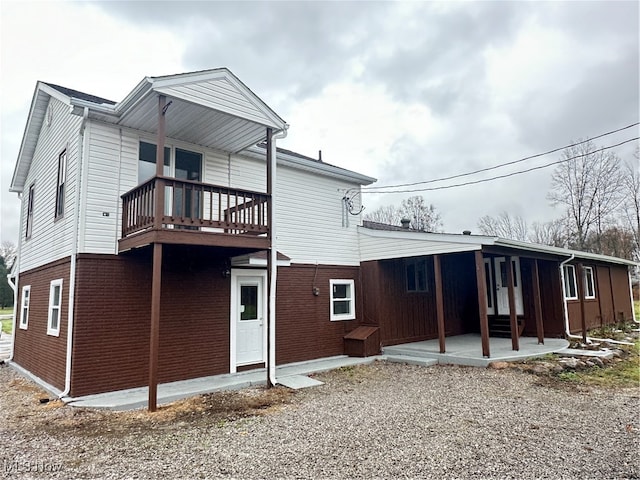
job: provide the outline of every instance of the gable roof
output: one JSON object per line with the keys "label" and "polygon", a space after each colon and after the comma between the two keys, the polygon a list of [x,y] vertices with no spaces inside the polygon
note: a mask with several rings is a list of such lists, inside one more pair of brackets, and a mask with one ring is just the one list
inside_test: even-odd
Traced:
{"label": "gable roof", "polygon": [[157,130],[158,112],[158,95],[165,95],[167,99],[167,116],[166,135],[183,141],[232,153],[236,153],[265,140],[268,127],[275,133],[288,129],[288,125],[284,120],[225,67],[208,70],[156,77],[145,77],[120,103],[69,88],[39,81],[36,85],[11,185],[9,191],[22,192],[50,98],[54,97],[70,107],[72,113],[81,116],[86,112],[88,118],[155,134]]}
{"label": "gable roof", "polygon": [[382,224],[377,224],[372,228],[367,222],[363,222],[363,226],[358,228],[361,239],[361,260],[365,261],[449,253],[480,250],[484,247],[501,248],[554,256],[560,259],[579,259],[632,266],[639,265],[635,262],[616,257],[514,240],[491,236],[464,234],[434,233],[405,229],[390,225]]}

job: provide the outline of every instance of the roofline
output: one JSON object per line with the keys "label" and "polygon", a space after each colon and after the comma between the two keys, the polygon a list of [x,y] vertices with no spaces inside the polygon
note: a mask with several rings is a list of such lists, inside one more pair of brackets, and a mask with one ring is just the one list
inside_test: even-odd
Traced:
{"label": "roofline", "polygon": [[471,245],[486,246],[495,246],[523,250],[531,252],[544,253],[554,255],[561,257],[581,259],[612,263],[630,266],[638,266],[640,263],[616,257],[539,244],[488,236],[442,233],[433,233],[410,230],[399,231],[397,230],[375,230],[362,226],[358,226],[358,232],[371,237],[407,239],[415,240],[417,235],[423,235],[422,239],[426,240],[441,241]]}
{"label": "roofline", "polygon": [[[277,148],[276,158],[279,164],[295,168],[312,171],[327,175],[336,177],[362,185],[368,185],[377,181],[377,179],[346,169],[339,167],[287,150]],[[247,154],[248,156],[262,160],[264,156],[260,146],[256,145],[244,150],[241,154]]]}

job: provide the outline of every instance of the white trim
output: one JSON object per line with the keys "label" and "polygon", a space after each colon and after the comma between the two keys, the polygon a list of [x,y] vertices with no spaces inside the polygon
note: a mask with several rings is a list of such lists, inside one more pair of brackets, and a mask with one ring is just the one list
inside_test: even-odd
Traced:
{"label": "white trim", "polygon": [[[261,277],[263,283],[262,296],[263,310],[265,317],[267,310],[267,294],[266,290],[267,282],[267,274],[266,270],[248,269],[231,269],[230,313],[230,342],[229,346],[230,352],[230,373],[237,373],[237,334],[238,300],[238,288],[239,284],[238,280],[243,277]],[[267,347],[266,326],[266,321],[263,324],[263,362],[266,362]]]}
{"label": "white trim", "polygon": [[[20,311],[20,315],[19,328],[24,330],[28,330],[28,321],[30,306],[30,302],[31,294],[30,296],[31,285],[25,285],[22,289],[21,298]],[[30,293],[25,297],[25,292]],[[28,299],[25,306],[25,298]],[[26,320],[24,313],[26,308]]]}
{"label": "white trim", "polygon": [[[62,313],[63,285],[63,279],[57,279],[50,282],[48,313],[47,331],[47,335],[55,336],[59,336]],[[57,326],[52,328],[52,319],[53,321],[52,312],[57,308]],[[58,305],[54,305],[54,294],[56,287],[59,287],[59,292]]]}
{"label": "white trim", "polygon": [[[355,301],[355,281],[352,279],[330,279],[330,320],[333,321],[352,320],[356,318],[355,309],[356,308]],[[349,313],[339,314],[335,314],[333,307],[334,301],[349,301],[350,309]],[[334,299],[333,294],[335,285],[349,285],[349,296],[345,298],[340,298]]]}
{"label": "white trim", "polygon": [[[565,300],[578,300],[578,287],[576,275],[576,270],[575,266],[570,264],[566,264],[563,267],[564,276],[563,274],[563,286],[562,284],[563,291],[563,295]],[[575,291],[575,296],[568,296],[567,288],[572,278]],[[567,276],[570,272],[571,277]]]}
{"label": "white trim", "polygon": [[494,279],[495,277],[492,259],[491,257],[486,257],[482,259],[485,266],[485,279],[487,302],[487,315],[495,315],[496,307],[496,303],[495,286]]}
{"label": "white trim", "polygon": [[494,264],[495,268],[494,277],[494,284],[496,291],[496,310],[498,315],[510,315],[510,308],[508,300],[508,285],[503,285],[502,278],[501,264],[505,263],[505,273],[507,268],[512,268],[514,287],[514,295],[517,315],[524,315],[524,306],[522,288],[521,273],[519,257],[512,255],[511,260],[512,265],[506,265],[506,257],[494,257]]}
{"label": "white trim", "polygon": [[[595,299],[596,297],[595,275],[595,271],[593,267],[589,266],[583,266],[584,274],[584,299]],[[588,295],[591,289],[592,295]],[[587,274],[587,271],[589,271],[590,275]]]}

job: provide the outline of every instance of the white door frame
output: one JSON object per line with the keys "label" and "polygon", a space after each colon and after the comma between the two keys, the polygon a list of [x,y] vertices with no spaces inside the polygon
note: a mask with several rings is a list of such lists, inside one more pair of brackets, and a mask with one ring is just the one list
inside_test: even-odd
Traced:
{"label": "white door frame", "polygon": [[230,373],[237,373],[237,325],[239,313],[238,302],[239,282],[242,278],[251,277],[260,277],[262,281],[262,305],[264,321],[263,324],[263,356],[262,361],[257,363],[266,363],[267,349],[267,337],[266,333],[267,315],[267,271],[263,269],[231,269],[230,315]]}
{"label": "white door frame", "polygon": [[[502,285],[502,277],[500,267],[500,262],[506,262],[506,257],[494,257],[495,272],[494,279],[495,279],[496,297],[496,309],[498,315],[510,315],[510,310],[508,302],[508,285]],[[514,282],[514,293],[516,308],[516,315],[524,315],[521,273],[519,257],[513,255],[510,260],[515,263]],[[511,268],[510,264],[507,268]]]}

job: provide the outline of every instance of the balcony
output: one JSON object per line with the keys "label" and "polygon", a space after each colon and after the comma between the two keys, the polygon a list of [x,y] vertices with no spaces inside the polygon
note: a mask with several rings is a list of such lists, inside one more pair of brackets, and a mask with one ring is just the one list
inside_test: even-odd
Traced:
{"label": "balcony", "polygon": [[[268,208],[271,196],[264,193],[231,188],[194,181],[166,177],[156,176],[126,193],[122,197],[122,228],[119,250],[121,252],[152,243],[160,243],[265,249],[269,247]],[[158,197],[164,205],[164,209],[155,209]]]}

